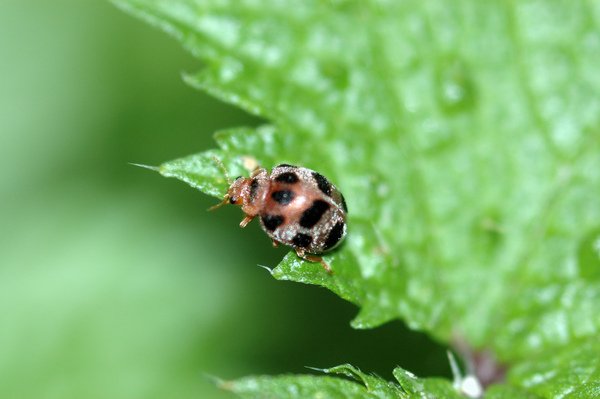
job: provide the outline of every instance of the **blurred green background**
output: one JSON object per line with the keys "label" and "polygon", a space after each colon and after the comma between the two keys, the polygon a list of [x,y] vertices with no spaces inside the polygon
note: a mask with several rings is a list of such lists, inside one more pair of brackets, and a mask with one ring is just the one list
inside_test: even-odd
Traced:
{"label": "blurred green background", "polygon": [[305,366],[327,367],[347,362],[390,379],[393,366],[400,365],[424,376],[449,374],[444,348],[397,322],[369,331],[353,331],[348,324],[358,309],[321,288],[274,281],[258,264],[274,266],[286,250],[274,250],[256,223],[244,230],[236,227],[243,214],[229,206],[211,214],[205,210],[216,202],[178,182],[132,166],[128,162],[156,164],[215,146],[210,135],[218,129],[243,125],[257,126],[261,121],[183,85],[179,72],[198,70],[202,66],[165,34],[119,11],[108,2],[6,0],[0,3],[0,161],[2,165],[0,195],[0,398],[227,398],[232,396],[215,388],[205,374],[231,378],[250,374],[307,373]]}

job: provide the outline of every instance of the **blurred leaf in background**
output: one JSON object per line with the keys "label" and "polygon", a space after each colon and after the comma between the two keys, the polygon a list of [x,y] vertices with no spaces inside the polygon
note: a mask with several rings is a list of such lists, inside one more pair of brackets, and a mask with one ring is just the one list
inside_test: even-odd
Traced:
{"label": "blurred leaf in background", "polygon": [[[529,0],[520,2],[432,1],[373,2],[357,1],[322,2],[159,0],[116,0],[116,4],[167,31],[208,65],[198,73],[186,75],[189,83],[272,122],[257,129],[233,129],[216,135],[219,148],[162,164],[159,170],[163,175],[178,178],[211,195],[221,198],[227,186],[211,159],[216,153],[235,174],[243,174],[241,158],[250,155],[267,167],[282,162],[308,166],[330,176],[343,191],[349,204],[351,233],[345,246],[327,258],[336,272],[332,277],[290,253],[272,273],[276,278],[323,286],[362,308],[352,325],[367,329],[398,318],[446,343],[494,354],[508,369],[509,386],[497,387],[489,393],[500,397],[519,388],[529,395],[593,397],[600,394],[600,284],[596,277],[600,262],[596,245],[600,224],[600,76],[596,71],[600,61],[600,7],[597,3]],[[262,395],[278,395],[292,381],[281,376],[280,384],[266,384]],[[497,363],[498,375],[492,382],[502,382],[503,367]],[[400,379],[393,389],[405,390]],[[443,395],[433,389],[422,394]]]}
{"label": "blurred leaf in background", "polygon": [[418,373],[448,374],[444,350],[422,334],[411,333],[398,322],[370,331],[352,331],[346,324],[357,310],[324,290],[277,283],[257,264],[274,266],[285,252],[274,250],[256,226],[240,231],[238,210],[225,209],[217,214],[205,212],[214,201],[194,191],[127,164],[131,162],[154,164],[213,146],[212,132],[229,126],[256,126],[261,121],[199,93],[182,83],[181,72],[195,70],[201,65],[168,37],[135,20],[108,3],[65,0],[49,2],[8,0],[0,3],[0,331],[0,398],[133,398],[140,397],[223,398],[233,396],[214,387],[204,373],[230,378],[253,373],[303,372],[308,364],[321,367],[348,361],[391,378],[391,370],[398,362]]}

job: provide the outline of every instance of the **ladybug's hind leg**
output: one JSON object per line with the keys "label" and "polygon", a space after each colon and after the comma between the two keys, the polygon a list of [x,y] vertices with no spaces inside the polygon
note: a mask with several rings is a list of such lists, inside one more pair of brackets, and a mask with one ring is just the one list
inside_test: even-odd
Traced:
{"label": "ladybug's hind leg", "polygon": [[298,256],[299,257],[310,262],[319,262],[328,274],[333,274],[333,272],[329,265],[327,264],[323,258],[319,256],[306,254],[305,250],[300,248],[296,248],[295,250]]}

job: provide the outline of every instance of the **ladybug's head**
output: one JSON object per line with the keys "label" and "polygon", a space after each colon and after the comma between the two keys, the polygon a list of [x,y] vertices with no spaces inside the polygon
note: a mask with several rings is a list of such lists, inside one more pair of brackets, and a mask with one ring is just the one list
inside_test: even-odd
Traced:
{"label": "ladybug's head", "polygon": [[226,204],[242,205],[243,201],[244,185],[244,180],[249,180],[239,176],[236,180],[231,183],[226,194],[224,195],[223,200],[219,203],[213,206],[208,209],[210,211],[217,209]]}
{"label": "ladybug's head", "polygon": [[221,160],[216,157],[212,157],[216,164],[222,171],[229,184],[229,187],[222,201],[218,204],[208,209],[213,210],[218,208],[227,203],[242,206],[242,210],[247,214],[256,214],[260,205],[255,202],[260,193],[264,191],[260,189],[268,186],[267,180],[268,176],[266,169],[256,167],[252,173],[251,177],[244,177],[240,176],[232,181],[229,177],[228,172]]}
{"label": "ladybug's head", "polygon": [[249,186],[251,178],[244,178],[240,176],[235,179],[230,186],[226,195],[225,198],[230,204],[239,205],[243,205],[244,199],[248,194]]}
{"label": "ladybug's head", "polygon": [[264,206],[264,199],[269,188],[269,178],[266,169],[259,168],[254,171],[250,177],[238,177],[232,182],[224,199],[224,202],[241,206],[243,212],[247,215],[254,216],[258,214]]}

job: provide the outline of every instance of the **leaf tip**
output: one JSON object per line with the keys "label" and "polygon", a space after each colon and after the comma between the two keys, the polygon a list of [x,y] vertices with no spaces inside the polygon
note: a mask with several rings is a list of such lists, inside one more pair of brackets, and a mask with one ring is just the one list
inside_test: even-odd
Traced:
{"label": "leaf tip", "polygon": [[128,164],[134,166],[147,169],[158,172],[160,172],[160,168],[156,166],[147,165],[143,164],[128,162]]}
{"label": "leaf tip", "polygon": [[273,275],[273,270],[275,269],[270,268],[267,266],[258,264],[257,266],[264,269],[268,271],[270,275]]}
{"label": "leaf tip", "polygon": [[323,373],[328,373],[329,371],[329,369],[323,368],[314,367],[310,366],[303,366],[307,369],[320,372]]}

